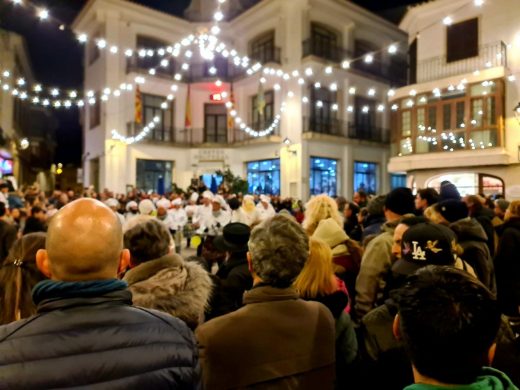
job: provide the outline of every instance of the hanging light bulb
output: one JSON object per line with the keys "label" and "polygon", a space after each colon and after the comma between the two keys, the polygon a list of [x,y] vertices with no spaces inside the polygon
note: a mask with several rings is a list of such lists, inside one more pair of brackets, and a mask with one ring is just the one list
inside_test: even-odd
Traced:
{"label": "hanging light bulb", "polygon": [[37,15],[40,20],[47,20],[49,17],[49,11],[46,9],[39,9]]}

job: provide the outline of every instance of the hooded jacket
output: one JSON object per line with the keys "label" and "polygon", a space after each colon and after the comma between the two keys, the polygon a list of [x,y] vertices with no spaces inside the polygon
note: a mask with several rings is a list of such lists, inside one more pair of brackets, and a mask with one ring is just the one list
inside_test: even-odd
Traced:
{"label": "hooded jacket", "polygon": [[333,256],[333,266],[335,274],[345,282],[349,295],[353,300],[355,297],[355,282],[360,269],[362,251],[358,244],[352,241],[339,224],[333,218],[329,218],[320,221],[315,231],[312,236],[322,240],[331,248]]}
{"label": "hooded jacket", "polygon": [[[483,367],[481,375],[477,377],[475,382],[471,384],[448,387],[452,390],[518,390],[518,389],[505,374],[495,369],[488,367]],[[404,390],[438,390],[447,389],[447,387],[443,386],[420,384],[414,384],[406,387]]]}
{"label": "hooded jacket", "polygon": [[458,243],[463,249],[462,259],[472,266],[479,280],[493,292],[496,292],[496,287],[495,274],[493,262],[487,243],[487,236],[484,230],[477,220],[470,218],[465,218],[450,224],[450,228],[457,234]]}
{"label": "hooded jacket", "polygon": [[369,242],[363,255],[359,274],[356,281],[356,303],[355,308],[358,318],[361,318],[383,300],[383,294],[393,261],[391,250],[394,231],[399,221],[399,220],[385,223],[382,227],[382,233]]}
{"label": "hooded jacket", "polygon": [[520,262],[518,258],[520,251],[520,218],[511,218],[496,230],[500,237],[495,260],[498,299],[504,313],[511,315],[518,315],[518,307],[520,304]]}
{"label": "hooded jacket", "polygon": [[132,293],[134,305],[158,310],[165,312],[181,319],[193,330],[202,320],[212,289],[212,283],[209,274],[198,264],[191,262],[185,262],[179,255],[169,254],[158,259],[144,262],[127,272],[123,280],[127,282]]}

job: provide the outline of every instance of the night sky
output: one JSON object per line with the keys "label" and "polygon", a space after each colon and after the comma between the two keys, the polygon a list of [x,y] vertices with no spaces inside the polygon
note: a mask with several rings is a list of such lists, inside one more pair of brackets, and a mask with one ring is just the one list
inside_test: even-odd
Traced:
{"label": "night sky", "polygon": [[[43,84],[69,89],[82,88],[83,76],[83,48],[69,31],[60,31],[55,24],[38,21],[29,9],[18,6],[14,7],[9,0],[0,0],[0,28],[16,32],[25,37],[27,44],[36,79]],[[57,138],[58,146],[56,158],[56,163],[60,162],[66,164],[71,163],[79,165],[81,160],[82,146],[82,139],[77,108],[67,111],[63,110],[55,111],[60,124],[57,130]],[[418,2],[413,0],[356,0],[354,2],[379,14],[397,23],[404,12],[405,6]],[[34,1],[33,4],[44,6],[49,9],[51,15],[64,22],[70,24],[81,9],[86,4],[88,0],[48,0],[46,1]],[[191,0],[142,0],[135,2],[175,15],[181,15]]]}

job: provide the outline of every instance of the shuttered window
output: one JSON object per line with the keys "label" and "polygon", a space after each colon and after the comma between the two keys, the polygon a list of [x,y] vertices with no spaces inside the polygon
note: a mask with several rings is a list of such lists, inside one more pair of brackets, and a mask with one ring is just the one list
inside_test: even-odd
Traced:
{"label": "shuttered window", "polygon": [[478,44],[478,19],[474,18],[463,22],[457,23],[447,27],[447,54],[446,58],[448,63],[468,58],[474,57],[479,55]]}

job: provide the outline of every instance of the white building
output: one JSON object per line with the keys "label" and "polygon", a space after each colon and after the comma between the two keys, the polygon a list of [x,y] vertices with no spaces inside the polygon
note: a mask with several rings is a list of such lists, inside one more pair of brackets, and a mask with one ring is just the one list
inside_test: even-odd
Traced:
{"label": "white building", "polygon": [[[53,158],[55,146],[53,134],[56,125],[49,112],[28,102],[13,94],[13,89],[17,88],[21,90],[32,84],[34,80],[31,64],[24,39],[18,34],[0,29],[0,82],[0,177],[14,177],[19,184],[25,183],[32,184],[36,179],[39,173],[45,171],[44,177],[49,174]],[[41,180],[42,188],[47,189],[48,180]]]}
{"label": "white building", "polygon": [[392,125],[394,137],[393,152],[388,169],[395,173],[402,172],[407,174],[409,184],[419,188],[428,186],[437,187],[442,180],[452,180],[463,193],[490,193],[503,192],[509,197],[519,197],[520,181],[520,119],[516,119],[514,110],[520,99],[520,9],[518,0],[471,1],[467,0],[435,0],[410,8],[399,26],[409,33],[411,78],[415,83],[397,90],[391,103],[394,107]]}
{"label": "white building", "polygon": [[[167,190],[173,181],[185,189],[195,174],[209,181],[216,170],[229,168],[236,174],[248,178],[251,192],[269,192],[306,199],[312,193],[326,193],[350,196],[358,187],[373,192],[384,192],[390,189],[390,176],[387,171],[389,152],[389,109],[384,110],[389,87],[405,84],[406,70],[399,54],[390,55],[386,49],[394,42],[402,53],[406,51],[406,34],[387,21],[347,1],[333,0],[299,0],[227,1],[224,12],[235,16],[221,23],[220,40],[230,48],[283,73],[292,74],[296,69],[302,76],[308,67],[314,71],[302,86],[296,77],[289,80],[268,76],[263,86],[265,104],[264,115],[260,115],[256,100],[263,72],[248,75],[218,54],[213,61],[203,61],[195,50],[190,59],[180,57],[159,68],[152,77],[147,70],[161,60],[151,57],[125,59],[124,55],[110,55],[109,45],[134,49],[165,47],[187,36],[211,28],[209,21],[215,9],[216,0],[193,0],[183,19],[123,0],[90,0],[74,22],[75,33],[106,39],[107,50],[99,50],[94,39],[88,39],[85,58],[85,89],[101,93],[105,87],[114,88],[123,83],[132,83],[139,75],[147,80],[140,86],[145,124],[158,114],[162,119],[144,140],[129,145],[112,139],[112,129],[126,136],[136,135],[142,128],[133,124],[135,96],[132,91],[100,105],[89,106],[84,117],[84,184],[121,192],[131,186],[147,190]],[[256,131],[269,126],[285,101],[280,123],[271,135],[253,138],[236,124],[228,130],[227,110],[223,102],[211,101],[210,94],[226,92],[229,96],[232,88],[237,114]],[[341,67],[344,60],[362,57],[373,52],[373,63],[353,62],[348,70]],[[185,123],[188,82],[190,87],[191,129],[186,129]],[[176,85],[175,98],[162,109],[161,104],[171,92],[172,83]],[[176,73],[183,74],[180,82],[173,79]],[[333,69],[332,75],[324,71],[327,65]]]}

